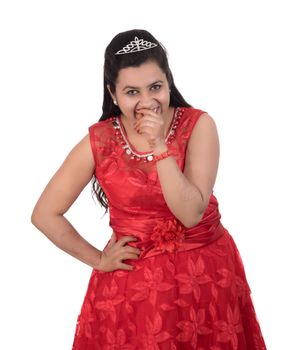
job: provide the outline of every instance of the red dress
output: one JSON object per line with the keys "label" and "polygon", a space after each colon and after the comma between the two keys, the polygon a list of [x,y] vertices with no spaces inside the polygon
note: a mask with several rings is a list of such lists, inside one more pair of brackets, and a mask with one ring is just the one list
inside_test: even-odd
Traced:
{"label": "red dress", "polygon": [[[232,237],[222,224],[216,197],[212,194],[202,219],[196,226],[187,229],[169,210],[163,196],[155,164],[146,153],[136,151],[129,141],[119,115],[94,124],[89,127],[90,140],[96,167],[95,174],[108,199],[110,216],[110,226],[115,232],[118,239],[125,235],[135,235],[139,240],[127,244],[140,248],[142,252],[138,260],[123,261],[136,267],[133,271],[119,269],[111,272],[104,272],[93,269],[77,322],[72,350],[142,350],[189,350],[193,349],[202,350],[262,350],[266,348],[251,297],[251,291],[247,281],[241,257]],[[187,144],[196,121],[205,112],[192,108],[176,108],[166,139],[167,146],[173,153],[179,167],[183,172]],[[138,158],[129,153],[128,147],[146,158]]]}

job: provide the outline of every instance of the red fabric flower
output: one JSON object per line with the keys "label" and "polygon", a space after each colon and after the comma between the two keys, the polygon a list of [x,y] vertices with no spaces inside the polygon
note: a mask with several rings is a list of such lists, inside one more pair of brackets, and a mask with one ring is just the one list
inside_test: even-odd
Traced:
{"label": "red fabric flower", "polygon": [[183,243],[185,231],[185,227],[174,218],[171,218],[159,223],[155,226],[152,234],[150,238],[154,241],[155,248],[158,250],[162,250],[162,252],[169,251],[167,252],[172,252],[175,250]]}

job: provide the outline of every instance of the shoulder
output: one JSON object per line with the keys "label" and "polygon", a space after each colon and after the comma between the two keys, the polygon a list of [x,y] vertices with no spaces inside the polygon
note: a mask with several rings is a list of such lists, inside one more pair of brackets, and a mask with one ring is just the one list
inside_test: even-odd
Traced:
{"label": "shoulder", "polygon": [[180,123],[181,125],[179,129],[180,136],[184,139],[189,141],[187,143],[193,142],[192,139],[195,138],[207,137],[207,135],[212,134],[217,134],[217,129],[216,124],[214,118],[205,111],[204,110],[191,107],[182,107],[179,109],[183,111],[182,116]]}
{"label": "shoulder", "polygon": [[99,121],[98,121],[90,125],[88,128],[89,131],[97,129],[100,129],[105,128],[112,124],[113,118],[114,117],[111,117],[105,120]]}
{"label": "shoulder", "polygon": [[216,123],[213,117],[207,112],[201,109],[199,109],[191,107],[183,107],[184,111],[185,119],[192,125],[193,129],[193,134],[194,132],[196,133],[202,130],[216,130],[217,128]]}
{"label": "shoulder", "polygon": [[196,116],[192,127],[191,136],[188,141],[190,148],[192,148],[199,143],[206,144],[210,144],[213,148],[219,148],[219,138],[217,126],[214,118],[206,112],[201,110],[196,110]]}
{"label": "shoulder", "polygon": [[103,140],[105,138],[112,134],[114,126],[113,123],[114,118],[112,117],[105,120],[99,121],[92,124],[88,127],[89,139],[90,137],[91,144],[93,144],[97,141]]}
{"label": "shoulder", "polygon": [[[209,114],[205,111],[204,110],[192,107],[180,107],[181,110],[183,110],[183,114],[184,114],[186,118],[193,119],[200,119],[200,117],[204,115],[208,115],[209,117]],[[202,117],[205,118],[207,117]]]}
{"label": "shoulder", "polygon": [[202,111],[199,115],[198,119],[197,120],[196,125],[193,131],[193,132],[196,130],[202,130],[200,129],[207,130],[216,130],[217,128],[216,123],[213,117],[206,112]]}

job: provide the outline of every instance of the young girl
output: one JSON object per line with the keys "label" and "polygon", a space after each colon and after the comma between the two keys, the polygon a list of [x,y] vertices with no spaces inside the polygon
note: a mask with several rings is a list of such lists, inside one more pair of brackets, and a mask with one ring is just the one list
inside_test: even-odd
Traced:
{"label": "young girl", "polygon": [[[111,349],[183,350],[188,349],[209,350],[240,349],[261,350],[266,348],[254,308],[242,261],[232,236],[222,224],[217,200],[213,193],[219,159],[219,139],[214,119],[204,111],[195,108],[186,102],[175,85],[164,47],[146,30],[130,30],[116,35],[105,50],[103,113],[99,121],[90,126],[87,134],[72,150],[46,187],[37,202],[32,215],[32,223],[61,249],[92,267],[92,272],[81,310],[78,316],[72,350]],[[63,216],[92,178],[94,191],[98,200],[110,213],[110,223],[113,233],[104,250],[100,251],[87,242]]]}

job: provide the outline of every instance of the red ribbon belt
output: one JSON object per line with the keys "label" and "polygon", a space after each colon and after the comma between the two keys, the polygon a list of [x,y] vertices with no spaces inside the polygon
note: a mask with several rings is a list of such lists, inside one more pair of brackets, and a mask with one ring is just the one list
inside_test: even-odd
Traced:
{"label": "red ribbon belt", "polygon": [[193,249],[204,246],[216,240],[224,234],[225,230],[220,221],[221,216],[219,212],[217,203],[211,203],[208,207],[199,223],[195,226],[190,228],[185,227],[175,216],[165,217],[146,218],[140,219],[132,217],[124,218],[111,218],[110,225],[116,234],[117,240],[126,235],[137,237],[137,241],[128,242],[129,245],[139,248],[141,251],[140,258],[145,258],[167,252],[178,252]]}

